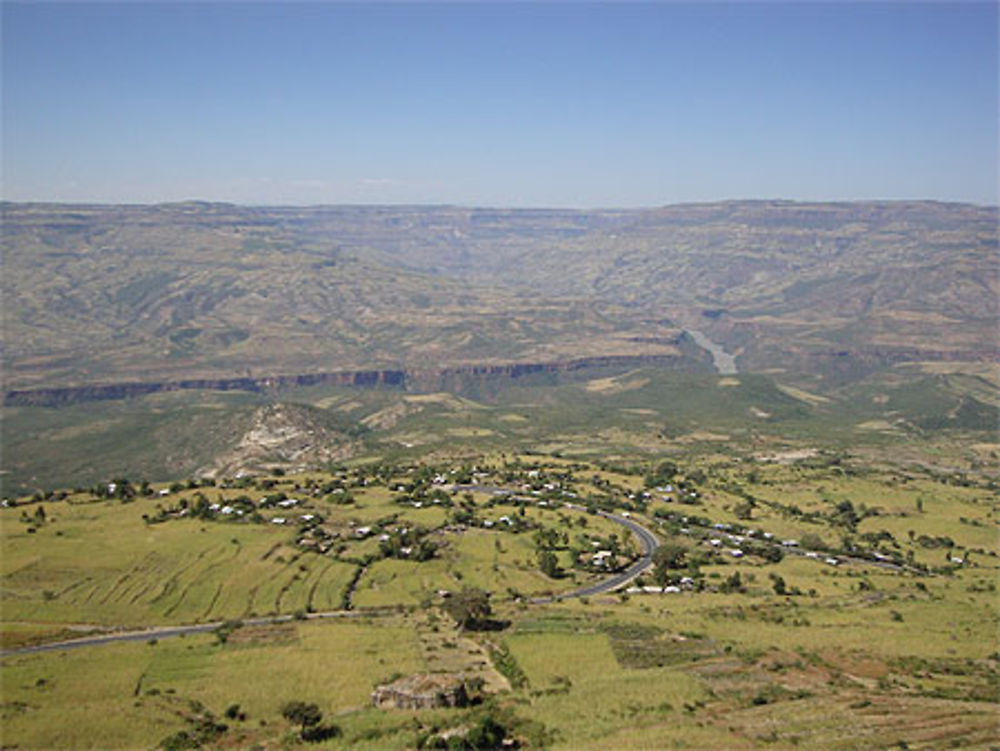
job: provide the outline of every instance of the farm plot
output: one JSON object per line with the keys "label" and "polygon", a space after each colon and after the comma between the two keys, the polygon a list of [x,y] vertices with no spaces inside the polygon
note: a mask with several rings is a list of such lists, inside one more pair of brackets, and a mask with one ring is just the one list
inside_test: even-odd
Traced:
{"label": "farm plot", "polygon": [[336,608],[355,567],[348,563],[323,559],[288,546],[292,532],[269,525],[235,524],[181,519],[162,524],[145,524],[140,517],[151,502],[139,501],[123,507],[114,501],[77,506],[64,503],[50,505],[50,520],[31,533],[14,519],[15,509],[4,509],[2,579],[5,621],[26,620],[132,626],[237,618],[252,614],[289,613],[299,610]]}

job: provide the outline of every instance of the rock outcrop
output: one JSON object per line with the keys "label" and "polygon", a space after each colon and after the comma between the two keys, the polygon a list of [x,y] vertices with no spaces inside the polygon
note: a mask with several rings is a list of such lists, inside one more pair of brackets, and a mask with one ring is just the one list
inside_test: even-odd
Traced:
{"label": "rock outcrop", "polygon": [[375,707],[386,709],[418,709],[442,707],[463,707],[470,703],[464,679],[460,675],[448,674],[418,674],[399,679],[391,683],[377,686],[372,695],[372,701]]}
{"label": "rock outcrop", "polygon": [[352,456],[358,443],[327,423],[327,417],[323,411],[301,405],[278,403],[259,408],[254,415],[251,425],[232,450],[216,458],[211,465],[201,468],[196,474],[201,477],[219,477],[270,471],[279,467],[290,471],[339,461]]}

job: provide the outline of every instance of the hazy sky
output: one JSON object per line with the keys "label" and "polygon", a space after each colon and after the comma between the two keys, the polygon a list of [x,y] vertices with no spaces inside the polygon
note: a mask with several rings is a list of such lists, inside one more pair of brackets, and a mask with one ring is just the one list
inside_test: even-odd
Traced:
{"label": "hazy sky", "polygon": [[732,198],[838,199],[921,198],[997,203],[997,4],[959,3],[445,4],[3,3],[3,195],[10,200],[137,202],[200,199],[255,203],[454,203],[467,205],[617,207]]}

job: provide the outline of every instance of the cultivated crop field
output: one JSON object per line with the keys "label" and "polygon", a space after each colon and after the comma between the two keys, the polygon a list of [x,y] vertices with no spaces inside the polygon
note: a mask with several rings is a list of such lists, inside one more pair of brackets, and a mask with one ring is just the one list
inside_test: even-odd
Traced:
{"label": "cultivated crop field", "polygon": [[[75,623],[125,627],[199,622],[339,609],[345,602],[348,586],[358,573],[358,606],[415,605],[439,589],[471,584],[502,592],[512,588],[528,594],[564,588],[569,581],[556,586],[537,571],[530,535],[501,533],[492,518],[518,513],[517,505],[493,505],[486,493],[465,493],[459,499],[471,508],[480,509],[489,528],[446,528],[449,514],[444,503],[397,503],[400,494],[380,483],[346,491],[335,477],[312,473],[283,480],[272,478],[257,496],[289,496],[255,512],[254,523],[242,515],[224,513],[249,498],[245,488],[207,486],[192,488],[149,487],[149,496],[104,498],[89,492],[74,492],[53,503],[43,501],[2,509],[4,622]],[[402,558],[379,558],[379,530],[391,527],[431,530],[439,552],[430,560],[418,562]],[[544,508],[528,508],[519,516],[528,525],[560,524],[560,513]],[[321,500],[297,488],[336,483],[349,504],[332,492]],[[193,509],[199,498],[209,506],[203,518],[182,512]],[[312,543],[317,535],[336,547],[322,554]],[[597,518],[589,528],[613,531],[611,523]],[[5,634],[5,643],[19,640],[20,626]],[[442,491],[447,507],[454,502]]]}
{"label": "cultivated crop field", "polygon": [[[146,486],[117,481],[77,492],[19,499],[0,510],[3,539],[3,744],[20,748],[144,748],[201,728],[203,747],[408,749],[491,718],[524,748],[991,748],[999,743],[1000,666],[997,648],[997,487],[988,476],[864,461],[836,452],[806,451],[782,456],[709,454],[680,461],[602,464],[536,454],[489,454],[447,462],[358,463],[322,472]],[[380,709],[371,706],[371,690],[394,677],[428,672],[473,677],[483,686],[482,702],[466,708]],[[638,554],[637,539],[597,510],[627,514],[656,534],[666,555],[622,590],[583,597],[532,602],[542,592],[566,593],[604,578],[603,556],[621,567]],[[33,653],[17,652],[20,647],[115,629],[224,622],[212,631]],[[315,703],[338,732],[317,744],[306,743],[280,709],[296,700]],[[485,629],[457,623],[447,604],[456,592],[489,592],[493,618]]]}

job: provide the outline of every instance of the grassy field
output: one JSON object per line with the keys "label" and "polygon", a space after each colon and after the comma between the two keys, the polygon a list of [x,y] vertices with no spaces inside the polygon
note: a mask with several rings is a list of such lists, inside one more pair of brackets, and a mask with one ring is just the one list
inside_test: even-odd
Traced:
{"label": "grassy field", "polygon": [[[468,727],[487,711],[528,748],[608,748],[989,748],[1000,744],[995,718],[1000,702],[997,518],[1000,505],[991,475],[868,461],[828,450],[768,450],[756,456],[719,451],[682,459],[671,482],[697,486],[697,497],[685,504],[655,489],[640,503],[652,463],[597,466],[573,458],[498,451],[435,465],[359,463],[338,473],[315,472],[170,491],[124,502],[81,493],[0,509],[4,648],[62,638],[94,626],[138,626],[339,608],[347,596],[360,613],[356,618],[233,627],[225,640],[211,634],[3,658],[3,744],[23,748],[147,748],[210,717],[228,726],[208,747],[305,748],[279,710],[289,700],[313,701],[342,734],[312,748],[412,749],[423,736]],[[597,575],[572,568],[571,552],[621,530],[600,517],[558,507],[555,497],[614,504],[686,550],[698,586],[670,594],[623,593],[532,606],[512,595],[572,589]],[[482,708],[384,711],[370,707],[370,692],[379,681],[426,670],[480,677],[492,696]],[[261,523],[172,516],[155,524],[144,520],[199,494],[221,506],[281,493],[300,502],[292,508],[260,507]],[[440,592],[468,586],[490,590],[499,630],[459,631],[442,609]],[[499,499],[489,492],[445,491],[448,503],[414,505],[424,479],[453,471],[486,486],[507,485],[514,499]],[[739,527],[799,541],[799,551],[772,562],[758,552],[735,558],[725,551],[740,544],[728,537]],[[379,535],[420,528],[436,550],[426,562],[383,555]],[[556,553],[568,576],[551,580],[538,569],[536,530],[567,534]],[[320,516],[327,552],[301,544],[317,528],[270,523],[274,517]],[[403,606],[392,613],[364,616],[364,607]],[[880,550],[895,562],[890,568],[864,556]],[[504,515],[527,526],[516,534],[500,521]],[[333,485],[345,487],[354,501],[341,503]]]}
{"label": "grassy field", "polygon": [[3,510],[3,552],[4,619],[8,621],[33,621],[128,626],[220,620],[309,609],[318,610],[337,608],[355,567],[350,563],[324,559],[295,549],[287,531],[272,525],[238,525],[181,518],[165,524],[145,524],[141,517],[153,511],[154,500],[142,500],[123,505],[118,501],[83,502],[79,495],[48,507],[47,521],[39,526],[20,521],[14,509]]}
{"label": "grassy field", "polygon": [[[192,714],[191,702],[199,702],[220,717],[226,708],[237,703],[248,719],[233,723],[234,740],[239,747],[251,747],[258,737],[269,739],[289,727],[277,714],[281,704],[293,700],[318,701],[324,713],[358,712],[368,704],[372,685],[396,671],[414,671],[421,663],[413,630],[401,622],[296,624],[283,631],[261,630],[256,638],[220,645],[210,635],[167,640],[154,644],[117,645],[55,655],[35,655],[6,659],[4,666],[4,744],[15,743],[20,748],[51,749],[101,749],[150,748],[185,725],[183,717]],[[364,711],[355,723],[364,728]]]}
{"label": "grassy field", "polygon": [[[378,554],[379,543],[374,534],[359,539],[356,529],[411,526],[432,530],[443,528],[449,513],[445,507],[429,504],[423,508],[395,503],[398,494],[381,485],[353,489],[354,503],[339,505],[298,492],[301,502],[291,513],[274,507],[265,511],[258,523],[243,523],[234,516],[211,519],[173,518],[159,524],[146,521],[159,510],[202,495],[220,508],[247,493],[245,489],[209,487],[171,492],[153,485],[150,496],[131,500],[101,499],[88,492],[70,493],[65,499],[0,509],[4,610],[4,621],[55,624],[84,623],[107,626],[187,623],[339,608],[361,558]],[[512,588],[526,594],[572,588],[575,578],[554,582],[538,572],[531,537],[476,528],[463,534],[441,530],[432,536],[441,551],[432,561],[378,560],[367,567],[357,586],[357,606],[415,605],[439,590],[471,585],[503,593]],[[299,545],[299,525],[267,523],[277,518],[291,522],[306,514],[318,516],[338,541],[339,556],[323,555]],[[296,494],[295,487],[330,478],[313,472],[278,482],[270,491]],[[486,506],[488,495],[476,493],[472,502],[487,519],[515,513],[515,505]],[[523,516],[528,522],[551,526],[560,523],[559,513],[545,508],[529,508]],[[588,528],[596,533],[615,531],[611,523],[595,518]]]}

